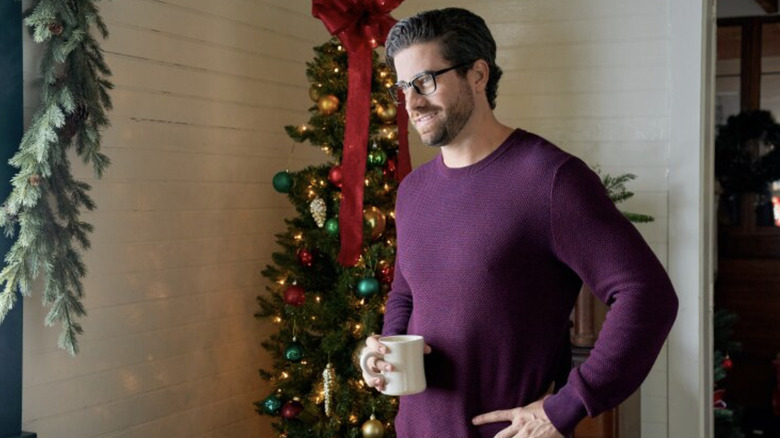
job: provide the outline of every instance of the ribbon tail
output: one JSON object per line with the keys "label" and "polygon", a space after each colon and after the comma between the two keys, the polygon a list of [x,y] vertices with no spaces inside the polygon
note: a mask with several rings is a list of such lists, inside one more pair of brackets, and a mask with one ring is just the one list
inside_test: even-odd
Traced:
{"label": "ribbon tail", "polygon": [[368,146],[369,119],[371,100],[371,92],[372,52],[370,47],[366,45],[349,53],[348,80],[349,86],[342,167],[343,171],[342,184],[342,196],[339,218],[341,245],[338,262],[345,266],[355,266],[362,252],[363,240],[363,206],[364,184]]}
{"label": "ribbon tail", "polygon": [[398,141],[397,170],[396,177],[399,182],[402,181],[405,176],[411,172],[411,161],[408,140],[408,114],[405,108],[405,102],[401,101],[397,106],[397,116],[396,120],[398,131]]}

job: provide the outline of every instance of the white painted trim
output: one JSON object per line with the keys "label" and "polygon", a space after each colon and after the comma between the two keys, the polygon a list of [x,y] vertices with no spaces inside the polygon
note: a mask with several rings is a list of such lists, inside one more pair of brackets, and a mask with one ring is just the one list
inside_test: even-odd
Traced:
{"label": "white painted trim", "polygon": [[668,359],[668,388],[669,430],[665,437],[686,438],[711,436],[711,335],[710,290],[712,263],[712,209],[712,155],[707,146],[712,140],[712,72],[711,37],[714,24],[714,0],[677,0],[668,2],[669,28],[670,115],[669,272],[680,298],[680,308],[677,320],[669,338]]}

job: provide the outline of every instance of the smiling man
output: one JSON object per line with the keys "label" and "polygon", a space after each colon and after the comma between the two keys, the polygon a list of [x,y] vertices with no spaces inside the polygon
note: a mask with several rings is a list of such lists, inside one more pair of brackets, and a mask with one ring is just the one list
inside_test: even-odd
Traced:
{"label": "smiling man", "polygon": [[[383,335],[418,334],[426,338],[426,391],[401,397],[395,425],[399,438],[442,437],[552,438],[570,435],[580,420],[616,406],[637,389],[650,370],[676,317],[677,299],[667,274],[639,233],[613,205],[598,177],[580,160],[538,136],[500,123],[493,114],[501,70],[495,63],[496,43],[483,20],[467,10],[452,8],[421,13],[397,23],[387,36],[387,63],[395,69],[399,82],[389,89],[394,98],[405,103],[411,121],[426,145],[440,148],[439,155],[407,176],[399,188],[396,205],[397,249],[395,277],[386,307]],[[572,370],[569,340],[569,317],[583,280],[610,308],[598,341],[586,363]],[[366,348],[382,354],[386,349],[374,335],[366,340]],[[368,362],[374,370],[392,370],[394,364],[379,360]],[[362,372],[369,385],[382,390],[385,381]]]}

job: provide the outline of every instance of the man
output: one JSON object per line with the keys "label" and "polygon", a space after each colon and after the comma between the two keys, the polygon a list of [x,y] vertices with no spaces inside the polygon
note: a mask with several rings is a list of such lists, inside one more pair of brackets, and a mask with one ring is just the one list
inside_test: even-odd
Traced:
{"label": "man", "polygon": [[[383,334],[420,334],[426,339],[426,375],[429,387],[420,394],[402,396],[395,424],[399,437],[529,437],[548,438],[570,435],[581,419],[614,407],[635,391],[648,374],[676,317],[677,299],[669,278],[643,238],[610,201],[600,180],[584,163],[536,135],[501,124],[493,115],[500,69],[495,63],[496,44],[483,20],[469,11],[454,8],[425,12],[396,23],[386,42],[387,63],[396,70],[399,82],[390,90],[398,98],[402,92],[411,121],[426,145],[442,148],[439,155],[407,176],[399,188],[396,207],[397,249],[395,277],[386,307]],[[611,306],[596,345],[585,364],[570,371],[569,316],[583,280],[601,300]],[[367,339],[366,348],[382,353],[387,351],[375,335]],[[378,360],[368,362],[376,370],[392,370],[393,364]],[[384,381],[370,377],[363,371],[368,384],[382,390]],[[555,393],[547,394],[554,382]]]}

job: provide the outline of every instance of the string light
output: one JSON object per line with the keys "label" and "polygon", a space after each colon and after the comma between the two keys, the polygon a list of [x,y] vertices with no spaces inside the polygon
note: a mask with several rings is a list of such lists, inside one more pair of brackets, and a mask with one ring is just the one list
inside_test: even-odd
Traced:
{"label": "string light", "polygon": [[276,316],[273,318],[273,322],[278,324],[282,322],[282,318],[278,316]]}
{"label": "string light", "polygon": [[281,285],[284,285],[286,283],[286,279],[284,278],[280,278],[282,279],[277,280],[277,283]]}
{"label": "string light", "polygon": [[286,372],[282,372],[281,377],[281,379],[285,379],[289,378],[289,374]]}
{"label": "string light", "polygon": [[304,233],[300,232],[296,234],[295,233],[294,239],[297,241],[301,241],[303,238],[303,234]]}
{"label": "string light", "polygon": [[316,296],[315,299],[316,302],[319,303],[321,302],[321,298],[320,296]]}

